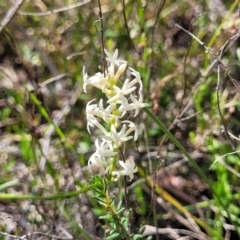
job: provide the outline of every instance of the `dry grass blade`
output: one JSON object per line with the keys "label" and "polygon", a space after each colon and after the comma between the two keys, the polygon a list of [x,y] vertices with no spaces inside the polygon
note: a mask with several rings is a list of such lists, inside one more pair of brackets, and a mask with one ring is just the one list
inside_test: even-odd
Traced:
{"label": "dry grass blade", "polygon": [[76,8],[85,4],[91,1],[92,0],[84,0],[81,2],[75,3],[68,6],[65,6],[60,8],[47,11],[43,12],[23,12],[21,11],[17,12],[21,15],[28,16],[46,16],[57,13],[70,10]]}
{"label": "dry grass blade", "polygon": [[5,28],[10,22],[13,18],[18,10],[24,2],[24,0],[18,0],[8,11],[2,21],[0,25],[0,34],[2,33]]}
{"label": "dry grass blade", "polygon": [[[152,226],[148,225],[146,225],[141,228],[144,229],[143,236],[156,235],[156,234],[165,235],[171,236],[172,235],[180,234],[195,238],[195,239],[204,240],[208,239],[198,234],[191,231],[182,229],[166,228],[156,228]],[[176,239],[175,237],[171,237],[172,239]]]}

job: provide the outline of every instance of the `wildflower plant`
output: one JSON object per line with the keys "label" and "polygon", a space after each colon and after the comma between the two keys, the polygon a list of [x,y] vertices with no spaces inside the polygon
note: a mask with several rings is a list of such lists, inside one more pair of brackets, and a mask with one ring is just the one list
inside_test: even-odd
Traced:
{"label": "wildflower plant", "polygon": [[[118,50],[115,50],[113,56],[105,49],[107,66],[103,73],[98,72],[93,76],[89,77],[83,67],[84,92],[87,92],[87,86],[91,85],[101,90],[106,97],[98,102],[94,99],[89,102],[86,107],[87,123],[87,128],[90,134],[91,132],[91,128],[95,127],[100,130],[101,134],[95,141],[95,146],[96,150],[88,161],[89,169],[97,169],[100,175],[108,174],[113,177],[114,180],[118,180],[120,176],[128,176],[131,181],[137,171],[134,159],[130,158],[125,160],[118,157],[119,156],[118,152],[123,144],[130,140],[136,141],[138,138],[138,132],[137,127],[133,121],[125,120],[125,116],[131,112],[134,118],[139,114],[140,109],[148,106],[148,104],[143,102],[143,97],[142,93],[143,87],[140,75],[137,71],[132,68],[128,67],[127,62],[122,60],[118,59]],[[126,75],[128,69],[129,77],[126,77],[122,83],[120,79]]]}
{"label": "wildflower plant", "polygon": [[[103,73],[99,72],[89,78],[83,67],[83,73],[84,83],[83,87],[85,92],[87,92],[87,86],[91,85],[101,90],[105,96],[98,102],[94,99],[89,102],[86,107],[87,124],[87,128],[90,134],[92,128],[97,128],[100,132],[100,136],[95,141],[95,151],[89,159],[88,164],[90,171],[97,171],[100,176],[95,176],[90,179],[90,187],[93,191],[93,196],[101,206],[105,207],[107,213],[99,217],[105,220],[109,228],[105,228],[108,236],[106,239],[137,239],[141,239],[141,234],[135,234],[131,233],[129,225],[129,218],[130,210],[123,207],[121,202],[117,204],[114,201],[114,197],[110,196],[107,183],[118,180],[122,176],[128,176],[130,181],[134,178],[134,174],[138,170],[133,158],[123,159],[118,157],[124,155],[118,151],[126,142],[132,140],[136,141],[138,138],[138,129],[134,122],[126,120],[126,116],[130,116],[137,117],[141,108],[147,107],[148,103],[143,103],[143,97],[142,93],[143,87],[140,75],[137,71],[132,68],[128,67],[127,62],[118,59],[118,50],[111,56],[109,52],[105,50],[107,66]],[[120,79],[124,79],[123,83]]]}
{"label": "wildflower plant", "polygon": [[131,233],[130,228],[129,220],[129,216],[131,212],[131,210],[126,210],[122,205],[122,201],[121,201],[116,205],[114,201],[114,197],[110,197],[108,190],[106,178],[103,178],[99,176],[96,176],[90,179],[90,187],[93,191],[93,198],[94,198],[98,201],[100,205],[106,208],[107,212],[108,213],[99,217],[99,218],[104,220],[108,223],[108,227],[104,226],[107,233],[108,237],[106,237],[107,240],[116,239],[130,239],[137,240],[142,239],[142,233]]}

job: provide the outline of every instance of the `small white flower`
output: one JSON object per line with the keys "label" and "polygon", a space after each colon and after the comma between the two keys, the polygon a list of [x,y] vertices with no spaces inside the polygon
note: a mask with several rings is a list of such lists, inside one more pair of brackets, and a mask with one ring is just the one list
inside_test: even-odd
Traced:
{"label": "small white flower", "polygon": [[143,103],[143,98],[142,93],[139,98],[138,100],[135,96],[134,97],[131,93],[130,97],[132,101],[132,106],[134,106],[135,112],[134,118],[135,117],[139,114],[139,109],[142,108],[147,107],[150,105],[147,103]]}
{"label": "small white flower", "polygon": [[139,114],[140,107],[141,108],[147,107],[150,105],[147,103],[143,103],[143,98],[141,94],[138,100],[134,95],[131,94],[130,96],[132,103],[128,103],[127,99],[123,100],[122,103],[121,107],[120,108],[121,111],[128,111],[135,110],[134,118],[135,117]]}
{"label": "small white flower", "polygon": [[119,132],[117,132],[113,124],[111,127],[111,134],[113,135],[109,136],[109,135],[102,136],[102,138],[108,141],[114,142],[115,146],[115,147],[119,147],[123,144],[122,143],[127,141],[133,138],[132,136],[128,136],[128,134],[126,134],[126,125],[125,123],[122,127],[121,131]]}
{"label": "small white flower", "polygon": [[107,57],[106,58],[107,61],[111,64],[117,64],[118,62],[117,57],[118,59],[118,49],[116,49],[112,57],[111,55],[105,48],[104,51]]}
{"label": "small white flower", "polygon": [[136,173],[138,169],[135,164],[134,160],[131,158],[130,158],[125,161],[127,162],[124,162],[120,160],[119,163],[122,166],[123,170],[115,171],[112,172],[112,175],[116,175],[115,180],[119,180],[118,179],[121,175],[128,176],[129,176],[131,182],[134,176],[134,173]]}
{"label": "small white flower", "polygon": [[117,65],[118,66],[123,63],[126,63],[126,61],[118,59],[118,49],[116,49],[113,55],[113,57],[105,48],[104,51],[106,55],[106,59],[110,66],[109,67],[111,71],[110,71],[111,73],[114,72],[114,67]]}
{"label": "small white flower", "polygon": [[125,115],[127,111],[126,108],[129,104],[127,98],[123,96],[121,96],[121,99],[115,102],[118,104],[120,104],[119,108],[118,109],[121,113],[121,118],[125,116],[123,115]]}
{"label": "small white flower", "polygon": [[93,127],[95,122],[97,121],[96,117],[95,116],[91,114],[91,111],[97,107],[97,106],[98,105],[94,104],[91,105],[92,102],[96,100],[95,99],[91,100],[91,101],[87,103],[86,107],[86,111],[87,125],[88,132],[90,133],[90,128],[88,127]]}
{"label": "small white flower", "polygon": [[109,84],[109,76],[103,77],[105,76],[101,73],[96,73],[95,75],[89,78],[87,77],[84,78],[84,82],[83,87],[85,93],[86,91],[86,89],[87,85],[91,85],[102,90],[103,91],[107,89],[109,89],[107,88],[112,86],[110,85]]}
{"label": "small white flower", "polygon": [[115,75],[114,76],[114,81],[117,82],[117,81],[122,74],[126,69],[127,65],[128,64],[125,63],[121,64],[118,68],[118,69]]}
{"label": "small white flower", "polygon": [[119,116],[111,114],[112,113],[115,108],[116,110],[116,104],[111,104],[105,109],[104,110],[103,104],[103,100],[101,99],[99,103],[99,109],[101,112],[102,116],[101,116],[105,122],[109,123],[111,120],[112,119],[116,119],[121,117]]}
{"label": "small white flower", "polygon": [[93,171],[93,169],[97,171],[100,175],[104,175],[105,173],[104,162],[102,160],[101,156],[97,155],[99,154],[94,153],[90,158],[88,161],[88,166],[90,171]]}
{"label": "small white flower", "polygon": [[83,80],[84,82],[83,87],[85,94],[86,92],[86,85],[88,84],[86,84],[88,77],[87,73],[85,71],[85,66],[83,66]]}
{"label": "small white flower", "polygon": [[121,89],[118,87],[117,86],[113,86],[115,94],[114,96],[107,101],[107,103],[111,103],[115,102],[120,99],[121,99],[122,96],[127,95],[133,92],[136,88],[137,87],[131,87],[130,89],[128,85],[130,80],[128,79],[126,79],[122,87],[122,89]]}
{"label": "small white flower", "polygon": [[99,113],[100,114],[97,110],[98,109],[97,104],[92,104],[91,106],[91,103],[96,99],[91,100],[89,103],[88,103],[86,107],[87,123],[87,128],[89,133],[91,133],[90,128],[90,127],[94,127],[95,126],[101,130],[103,134],[107,135],[108,133],[104,127],[99,123],[97,118],[96,118],[94,114]]}
{"label": "small white flower", "polygon": [[100,145],[99,144],[99,140],[97,139],[95,140],[96,152],[97,154],[102,156],[105,157],[110,157],[114,156],[118,154],[118,152],[114,152],[112,147],[111,143],[104,140],[102,141]]}
{"label": "small white flower", "polygon": [[134,132],[134,140],[135,142],[138,138],[138,130],[136,126],[133,122],[126,120],[121,122],[124,123],[128,123],[129,125],[128,124],[128,129],[125,133],[125,135],[129,135],[133,130]]}
{"label": "small white flower", "polygon": [[136,84],[137,83],[139,83],[139,92],[140,96],[143,88],[141,77],[139,72],[134,69],[129,67],[130,70],[132,75],[135,76],[135,80],[134,78],[130,83],[129,87],[130,87]]}

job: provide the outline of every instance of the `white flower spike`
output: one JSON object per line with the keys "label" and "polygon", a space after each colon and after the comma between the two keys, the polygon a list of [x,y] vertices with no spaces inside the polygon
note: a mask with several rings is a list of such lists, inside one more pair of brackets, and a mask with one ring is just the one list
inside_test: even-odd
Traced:
{"label": "white flower spike", "polygon": [[[143,94],[142,96],[143,85],[141,79],[140,73],[128,66],[126,61],[118,59],[118,50],[116,50],[112,56],[107,50],[104,50],[106,55],[107,66],[105,74],[98,72],[93,76],[89,77],[85,71],[85,67],[83,67],[83,88],[84,92],[87,92],[86,88],[89,85],[100,89],[106,97],[100,100],[98,104],[92,102],[96,100],[92,100],[86,105],[87,124],[87,128],[90,134],[90,128],[97,127],[103,135],[95,141],[95,153],[90,158],[88,162],[89,169],[97,168],[100,175],[111,174],[117,180],[121,176],[129,176],[131,182],[137,170],[134,159],[129,159],[124,162],[124,161],[118,159],[118,150],[123,144],[132,139],[137,142],[138,136],[138,130],[136,125],[132,121],[124,120],[124,116],[128,113],[133,112],[134,114],[129,115],[135,118],[139,113],[141,108],[148,107],[148,103],[143,103]],[[121,78],[124,78],[124,74],[128,68],[132,76],[130,79],[126,78],[119,84]],[[123,168],[119,170],[115,169],[116,165]],[[103,99],[107,99],[104,103]]]}

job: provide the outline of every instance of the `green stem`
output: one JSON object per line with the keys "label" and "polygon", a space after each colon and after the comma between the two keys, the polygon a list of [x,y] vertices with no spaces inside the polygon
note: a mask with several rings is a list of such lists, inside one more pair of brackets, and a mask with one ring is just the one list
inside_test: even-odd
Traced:
{"label": "green stem", "polygon": [[79,190],[70,192],[62,193],[55,194],[47,196],[41,196],[35,195],[37,196],[31,195],[22,195],[12,194],[4,193],[0,193],[0,199],[13,200],[18,200],[16,201],[23,200],[49,200],[60,199],[74,197],[80,194],[85,193],[91,189],[88,187],[86,187]]}

